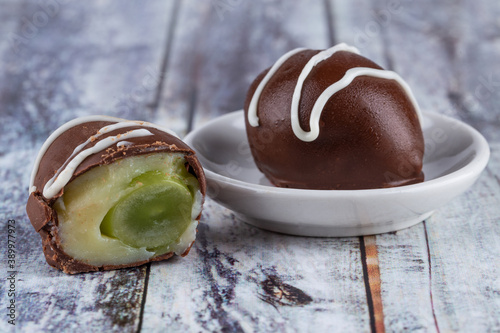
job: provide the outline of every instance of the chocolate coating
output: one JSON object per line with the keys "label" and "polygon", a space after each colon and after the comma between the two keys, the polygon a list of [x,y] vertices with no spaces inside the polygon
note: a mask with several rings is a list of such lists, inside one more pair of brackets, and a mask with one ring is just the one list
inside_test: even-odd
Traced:
{"label": "chocolate coating", "polygon": [[[56,173],[60,167],[72,160],[71,155],[76,147],[97,133],[100,128],[117,123],[110,121],[92,121],[79,124],[66,130],[54,140],[45,152],[40,161],[34,180],[35,191],[31,192],[26,207],[27,213],[34,228],[40,235],[42,239],[43,249],[48,264],[70,274],[93,271],[108,270],[126,267],[138,266],[148,262],[164,260],[173,256],[173,252],[166,253],[143,261],[121,265],[112,265],[94,266],[73,258],[62,250],[58,229],[58,220],[56,211],[53,207],[56,200],[64,194],[64,188],[55,196],[51,198],[45,198],[42,192],[45,185]],[[91,169],[98,166],[112,163],[120,159],[155,152],[162,152],[183,153],[186,160],[186,167],[199,181],[201,194],[205,196],[206,186],[205,176],[201,165],[192,149],[178,138],[170,134],[155,128],[143,126],[139,123],[135,126],[127,127],[125,131],[131,131],[137,129],[146,129],[154,135],[130,138],[126,138],[127,145],[117,146],[118,141],[109,147],[89,156],[78,166],[69,182]],[[89,142],[83,149],[91,148],[105,138],[123,133],[125,129],[118,129],[104,134]],[[187,255],[191,246],[182,255]],[[196,218],[199,220],[202,214]],[[124,119],[117,119],[118,122]]]}
{"label": "chocolate coating", "polygon": [[[320,131],[317,139],[308,143],[296,137],[291,127],[291,111],[292,97],[299,75],[309,59],[321,51],[315,50],[304,50],[287,59],[265,86],[258,102],[257,111],[260,126],[252,127],[248,121],[248,111],[252,96],[269,69],[261,73],[250,86],[245,103],[245,120],[248,139],[255,162],[262,173],[276,186],[306,189],[365,189],[382,188],[413,184],[423,181],[422,164],[424,149],[424,142],[421,127],[415,108],[404,90],[396,81],[368,76],[359,76],[349,85],[332,96],[324,107],[320,120]],[[324,90],[342,78],[348,69],[358,67],[381,69],[377,64],[355,53],[341,51],[316,65],[304,82],[299,105],[299,122],[304,131],[309,131],[309,120],[314,103]]]}

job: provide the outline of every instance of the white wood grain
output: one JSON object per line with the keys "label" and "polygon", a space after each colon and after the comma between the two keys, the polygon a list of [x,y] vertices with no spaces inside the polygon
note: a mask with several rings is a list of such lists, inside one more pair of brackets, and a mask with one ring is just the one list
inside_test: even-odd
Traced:
{"label": "white wood grain", "polygon": [[236,220],[230,212],[210,200],[206,203],[197,240],[190,254],[182,259],[152,264],[148,287],[143,324],[144,331],[159,332],[166,328],[173,331],[194,331],[301,332],[307,331],[326,332],[361,332],[369,330],[369,320],[357,238],[330,239],[294,237],[260,230]]}
{"label": "white wood grain", "polygon": [[[142,6],[141,2],[131,0],[125,5],[112,1],[100,1],[86,4],[71,2],[60,5],[56,14],[36,30],[32,37],[19,44],[16,51],[11,47],[6,48],[1,57],[9,66],[9,70],[0,72],[0,101],[3,106],[2,110],[3,120],[0,125],[0,130],[9,144],[1,147],[1,151],[8,150],[11,144],[24,148],[31,147],[33,143],[42,141],[58,126],[74,117],[92,114],[105,114],[118,117],[151,120],[154,112],[147,107],[155,97],[164,44],[172,2],[153,1],[147,6]],[[19,4],[17,10],[15,35],[22,37],[32,17],[43,12],[37,3]],[[18,140],[21,135],[25,140]]]}
{"label": "white wood grain", "polygon": [[[500,206],[498,176],[498,147],[492,145],[492,160],[477,184],[450,204],[438,210],[432,218],[426,223],[430,253],[430,281],[436,325],[442,331],[454,330],[467,331],[499,331],[499,295],[495,292],[499,274],[498,246]],[[496,45],[488,43],[477,30],[479,10],[455,4],[449,6],[433,4],[435,11],[423,11],[421,5],[407,3],[405,11],[395,18],[396,25],[385,30],[386,45],[396,71],[400,69],[416,89],[424,106],[435,107],[434,111],[451,114],[475,125],[481,125],[481,130],[492,139],[498,131],[498,124],[494,122],[500,109],[497,95],[493,93],[488,100],[482,99],[474,91],[478,81],[477,77],[491,73],[488,64],[484,62],[498,49]],[[467,99],[475,99],[477,109],[466,103]],[[412,22],[427,26],[416,29],[411,26]],[[485,13],[481,17],[493,17],[494,13]],[[484,41],[482,47],[476,48],[478,41]],[[426,310],[426,321],[430,323],[430,316]],[[487,103],[493,103],[487,111]],[[475,63],[475,68],[471,68],[471,63]],[[482,61],[480,66],[478,58]]]}
{"label": "white wood grain", "polygon": [[381,283],[384,312],[384,321],[387,331],[415,331],[436,332],[432,308],[429,277],[429,263],[426,242],[424,224],[422,223],[410,228],[393,233],[377,236],[377,243],[381,275]]}
{"label": "white wood grain", "polygon": [[488,3],[482,2],[466,1],[458,10],[458,18],[462,22],[462,29],[455,33],[460,37],[456,39],[457,60],[454,64],[459,88],[456,94],[449,96],[454,100],[454,104],[462,116],[484,134],[487,139],[493,142],[500,142],[500,97],[500,70],[497,65],[500,48],[500,26],[498,22],[500,11],[500,3],[496,2]]}
{"label": "white wood grain", "polygon": [[464,331],[491,332],[500,331],[500,241],[500,186],[498,174],[500,167],[500,145],[495,143],[491,145],[492,155],[486,170],[475,185],[463,195],[457,198],[444,209],[438,210],[427,224],[432,268],[432,289],[436,314],[440,331]]}
{"label": "white wood grain", "polygon": [[[342,25],[339,29],[344,39],[360,48],[361,52],[386,68],[396,71],[411,87],[422,110],[437,112],[450,115],[454,115],[452,104],[448,98],[448,92],[455,78],[450,67],[446,46],[439,34],[450,27],[454,27],[457,23],[447,16],[447,5],[428,2],[426,5],[409,1],[376,1],[369,5],[347,5],[339,1],[338,8],[342,13],[338,12],[338,17],[343,19]],[[433,28],[433,23],[439,23],[440,29]],[[351,21],[346,23],[346,17],[351,17]]]}
{"label": "white wood grain", "polygon": [[[397,233],[377,236],[378,255],[380,266],[383,303],[386,329],[390,331],[412,330],[435,331],[459,330],[464,331],[498,331],[498,296],[487,294],[483,290],[491,290],[497,279],[499,262],[490,257],[490,250],[471,252],[464,250],[454,259],[450,247],[496,248],[495,241],[499,231],[490,224],[498,224],[497,217],[484,219],[475,217],[482,210],[483,192],[488,192],[490,214],[494,216],[499,214],[497,190],[498,182],[498,168],[492,167],[490,162],[489,172],[483,174],[482,183],[489,184],[487,190],[479,183],[468,192],[437,212],[426,224],[428,231],[428,244],[423,224]],[[498,94],[483,101],[474,96],[474,90],[477,85],[477,76],[491,68],[487,60],[498,51],[497,46],[486,41],[479,44],[478,40],[484,40],[484,30],[476,28],[487,26],[493,28],[494,11],[489,13],[483,8],[475,9],[448,4],[400,2],[401,8],[383,18],[380,13],[388,13],[389,2],[379,1],[370,8],[337,4],[338,16],[343,22],[337,30],[345,39],[359,42],[360,35],[366,38],[364,44],[358,46],[386,66],[400,73],[411,85],[423,109],[448,114],[480,126],[489,139],[497,140],[498,126],[495,121],[499,108],[499,104],[491,104],[489,111],[483,106],[494,101]],[[476,235],[457,226],[473,222]],[[455,215],[459,207],[457,201],[469,208],[460,215]],[[473,53],[477,70],[472,72],[470,65]],[[435,254],[433,247],[444,247],[448,250]],[[454,214],[456,221],[454,227],[450,227],[450,214]],[[468,300],[464,306],[462,287],[466,290]],[[484,18],[480,24],[476,23],[478,15]],[[479,305],[475,310],[469,307],[470,303]],[[487,241],[478,241],[488,234]],[[430,249],[430,263],[428,257],[427,245]],[[478,261],[488,263],[479,266]],[[465,283],[465,279],[475,282]],[[347,25],[349,16],[352,21]],[[481,66],[477,58],[482,59]]]}
{"label": "white wood grain", "polygon": [[269,66],[288,50],[301,46],[316,48],[324,48],[328,46],[328,35],[323,1],[302,1],[291,4],[285,1],[258,2],[215,0],[200,3],[199,1],[182,1],[173,41],[173,50],[168,68],[162,106],[165,111],[183,117],[195,113],[191,121],[195,127],[220,114],[241,109],[249,86],[257,74]]}

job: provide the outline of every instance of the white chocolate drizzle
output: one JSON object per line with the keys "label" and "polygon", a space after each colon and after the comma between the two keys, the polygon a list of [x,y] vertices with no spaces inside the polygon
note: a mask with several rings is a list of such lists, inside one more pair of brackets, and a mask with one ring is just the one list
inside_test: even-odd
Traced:
{"label": "white chocolate drizzle", "polygon": [[90,148],[83,150],[85,146],[99,137],[114,130],[130,127],[139,126],[153,128],[160,130],[176,137],[178,137],[174,132],[150,123],[141,121],[131,121],[119,118],[104,116],[89,116],[75,119],[64,124],[51,134],[42,146],[35,162],[31,176],[30,187],[30,194],[38,189],[34,185],[35,178],[39,168],[41,160],[49,147],[59,136],[71,128],[84,123],[100,121],[115,122],[100,129],[93,135],[84,142],[76,147],[72,153],[55,174],[45,185],[42,193],[44,197],[49,199],[54,197],[69,181],[80,164],[89,156],[105,149],[115,144],[125,146],[131,144],[124,139],[131,139],[135,137],[140,137],[154,135],[146,129],[138,129],[130,131],[126,131],[115,136],[106,137]]}
{"label": "white chocolate drizzle", "polygon": [[[396,73],[392,71],[363,67],[355,67],[348,70],[340,80],[326,88],[317,99],[314,104],[309,121],[310,131],[306,132],[301,128],[299,120],[299,104],[303,85],[307,77],[316,65],[322,61],[327,59],[337,52],[344,51],[359,54],[359,50],[344,43],[341,43],[318,53],[307,62],[300,74],[292,96],[291,111],[291,126],[296,137],[303,141],[308,142],[314,141],[319,135],[319,124],[321,115],[325,105],[334,94],[351,84],[354,79],[360,76],[369,76],[378,78],[394,80],[403,88],[414,107],[416,111],[418,119],[422,124],[422,117],[420,109],[416,100],[408,84]],[[252,97],[248,113],[248,121],[251,126],[255,127],[259,126],[259,119],[257,115],[257,105],[261,94],[265,86],[282,64],[292,56],[305,49],[295,49],[285,54],[275,63],[261,82]]]}
{"label": "white chocolate drizzle", "polygon": [[250,102],[248,116],[248,120],[251,126],[255,127],[259,126],[259,119],[257,113],[257,107],[258,101],[263,90],[265,86],[272,77],[281,66],[287,60],[292,56],[301,51],[305,50],[305,48],[298,48],[288,52],[279,58],[274,64],[259,84]]}
{"label": "white chocolate drizzle", "polygon": [[153,135],[151,132],[145,129],[138,129],[114,136],[106,137],[97,143],[92,147],[79,152],[83,145],[78,146],[73,153],[74,158],[68,163],[59,168],[55,175],[45,184],[43,191],[44,198],[53,198],[70,180],[78,166],[88,157],[113,145],[118,141],[120,137],[127,138],[141,137],[146,136]]}
{"label": "white chocolate drizzle", "polygon": [[117,147],[127,147],[133,144],[132,142],[126,141],[121,141],[117,143]]}

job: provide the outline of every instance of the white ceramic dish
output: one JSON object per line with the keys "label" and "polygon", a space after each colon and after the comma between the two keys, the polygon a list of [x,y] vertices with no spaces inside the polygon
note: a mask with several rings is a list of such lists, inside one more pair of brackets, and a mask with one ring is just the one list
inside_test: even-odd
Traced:
{"label": "white ceramic dish", "polygon": [[190,133],[185,140],[197,153],[206,173],[209,197],[233,211],[238,218],[245,222],[261,228],[294,235],[327,237],[338,236],[355,236],[390,232],[411,226],[429,217],[435,210],[463,192],[474,183],[488,162],[489,156],[489,148],[485,139],[473,128],[455,119],[432,113],[424,113],[423,127],[426,149],[423,168],[425,175],[424,183],[394,188],[365,190],[304,190],[274,187],[255,166],[249,148],[245,130],[243,111],[237,111],[217,118]]}

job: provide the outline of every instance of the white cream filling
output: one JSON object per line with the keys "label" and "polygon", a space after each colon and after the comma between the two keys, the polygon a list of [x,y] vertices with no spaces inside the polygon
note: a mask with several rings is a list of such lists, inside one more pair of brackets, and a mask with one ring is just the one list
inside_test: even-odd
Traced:
{"label": "white cream filling", "polygon": [[[157,254],[144,248],[135,248],[127,245],[117,239],[102,235],[100,231],[100,225],[107,212],[117,203],[119,199],[134,190],[128,185],[132,179],[148,171],[158,170],[167,174],[178,175],[184,168],[185,159],[182,153],[157,153],[153,154],[130,157],[119,160],[111,164],[96,167],[79,176],[65,187],[64,195],[56,200],[54,207],[58,213],[59,233],[63,250],[71,256],[82,261],[96,266],[107,265],[121,265],[149,259]],[[198,222],[195,218],[200,214],[203,198],[197,181],[191,181],[185,184],[194,188],[194,202],[192,208],[192,219],[188,226],[176,243],[165,249],[163,253],[172,252],[183,254],[195,239]]]}

